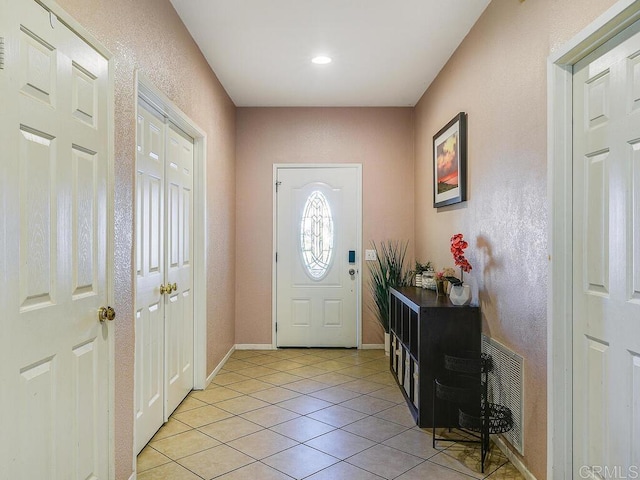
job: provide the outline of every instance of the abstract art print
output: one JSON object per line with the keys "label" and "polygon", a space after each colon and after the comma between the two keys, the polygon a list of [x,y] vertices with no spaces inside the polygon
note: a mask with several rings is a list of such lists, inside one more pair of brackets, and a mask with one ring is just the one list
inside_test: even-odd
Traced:
{"label": "abstract art print", "polygon": [[460,112],[433,137],[434,185],[434,208],[455,204],[466,200],[466,163],[467,159],[466,116],[465,112]]}

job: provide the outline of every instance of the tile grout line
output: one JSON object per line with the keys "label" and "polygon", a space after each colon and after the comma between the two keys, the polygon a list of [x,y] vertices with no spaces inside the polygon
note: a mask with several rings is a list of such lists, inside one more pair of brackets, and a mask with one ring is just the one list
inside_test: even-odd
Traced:
{"label": "tile grout line", "polygon": [[[451,448],[449,446],[426,458],[421,457],[384,443],[411,431],[423,432],[421,428],[410,427],[395,420],[377,416],[402,405],[404,403],[377,397],[373,394],[382,390],[395,386],[395,382],[379,382],[366,379],[375,376],[379,377],[383,373],[390,373],[387,369],[380,369],[380,360],[388,360],[383,355],[359,363],[343,362],[346,367],[306,376],[295,375],[287,372],[296,369],[276,370],[276,373],[256,376],[248,376],[237,373],[236,375],[243,378],[230,383],[218,384],[203,391],[219,388],[225,388],[239,394],[239,396],[211,403],[194,397],[188,397],[203,403],[178,413],[184,413],[207,406],[213,406],[231,415],[231,417],[214,421],[197,427],[193,427],[174,418],[175,421],[187,427],[188,430],[170,435],[157,440],[167,439],[177,435],[194,430],[220,443],[220,444],[210,449],[224,445],[244,455],[253,460],[249,465],[257,462],[270,468],[275,468],[265,464],[263,460],[301,445],[333,458],[336,462],[309,475],[311,476],[335,465],[342,463],[361,469],[375,475],[376,473],[365,468],[349,463],[349,459],[378,446],[382,446],[413,457],[421,461],[401,475],[427,462],[461,475],[467,475],[457,470],[431,461],[431,459]],[[262,459],[257,459],[228,444],[229,443],[266,430],[280,435],[296,443],[280,451],[272,454]],[[343,459],[307,444],[308,442],[336,431],[344,432],[364,439],[374,444]],[[234,418],[239,418],[260,428],[258,432],[249,433],[227,441],[218,440],[215,436],[201,431],[200,429],[210,425]],[[277,426],[300,418],[305,418],[312,421],[322,423],[333,429],[328,432],[322,433],[301,441],[271,429]],[[344,429],[349,426],[372,417],[376,420],[389,423],[404,429],[380,441],[366,437],[364,433],[355,433]],[[276,407],[296,415],[296,417],[275,423],[266,427],[242,416],[249,413],[268,407]],[[309,415],[337,406],[365,416],[361,418],[338,426],[312,417]],[[324,383],[313,378],[332,374],[348,376],[352,379],[345,382],[329,384],[322,388],[305,393],[286,387],[291,383],[308,381]],[[243,397],[250,398],[267,404],[241,413],[235,413],[216,405],[225,401]],[[329,403],[329,405],[303,414],[279,405],[293,399],[311,399]],[[367,400],[388,402],[390,404],[379,410],[370,412],[366,411],[361,411],[343,404],[366,397]],[[276,401],[268,401],[252,396],[262,391],[277,388],[287,390],[293,393],[294,397]],[[357,395],[337,402],[324,398],[313,395],[331,389],[340,389]],[[260,382],[268,386],[259,390],[244,392],[234,389],[233,385],[251,381]],[[278,374],[287,374],[300,378],[284,383],[272,383],[267,380],[260,380],[261,378]],[[355,377],[339,372],[349,369],[356,370],[360,368],[366,369],[368,363],[377,363],[369,366],[373,372]],[[264,365],[266,369],[271,363],[279,363],[280,368],[285,367],[288,362],[296,363],[297,356],[283,357]],[[375,384],[378,388],[369,391],[367,386],[354,385],[355,391],[344,385],[355,382]],[[340,362],[335,359],[354,355],[348,354],[337,357],[322,357],[324,362]],[[508,460],[498,466],[482,478],[487,478],[508,464]],[[149,445],[155,452],[160,454],[170,462],[179,463]],[[230,357],[230,361],[247,363],[243,357],[238,358]],[[208,450],[208,449],[193,452],[180,459]],[[226,371],[222,368],[221,373],[225,374],[234,373],[234,371]],[[257,354],[246,358],[254,358],[265,355]],[[253,364],[242,366],[246,369],[251,369]],[[310,351],[301,355],[312,355],[316,353]],[[301,368],[308,367],[312,364],[301,364]],[[239,467],[221,475],[225,475],[242,467]],[[281,473],[288,476],[285,471]],[[362,392],[362,388],[368,389]]]}

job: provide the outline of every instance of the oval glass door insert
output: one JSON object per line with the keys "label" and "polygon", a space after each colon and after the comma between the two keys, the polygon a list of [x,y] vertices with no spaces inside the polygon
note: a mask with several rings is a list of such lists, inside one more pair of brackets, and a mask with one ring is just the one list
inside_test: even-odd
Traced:
{"label": "oval glass door insert", "polygon": [[303,264],[312,279],[319,280],[325,276],[330,266],[333,255],[334,232],[333,227],[333,220],[330,207],[326,197],[321,192],[316,190],[311,193],[305,203],[301,223],[301,251]]}

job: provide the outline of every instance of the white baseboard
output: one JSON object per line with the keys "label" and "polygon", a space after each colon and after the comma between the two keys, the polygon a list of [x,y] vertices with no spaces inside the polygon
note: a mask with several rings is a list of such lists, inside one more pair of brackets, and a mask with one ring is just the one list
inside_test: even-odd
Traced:
{"label": "white baseboard", "polygon": [[133,472],[129,478],[128,480],[136,480],[136,472]]}
{"label": "white baseboard", "polygon": [[384,350],[384,344],[362,344],[360,348],[364,350],[369,349],[379,349]]}
{"label": "white baseboard", "polygon": [[219,363],[213,371],[207,378],[205,384],[205,389],[208,386],[216,375],[223,367],[226,362],[235,350],[237,348],[234,346],[232,346],[228,353],[225,356]]}
{"label": "white baseboard", "polygon": [[509,460],[520,473],[524,476],[526,480],[537,480],[536,478],[527,468],[522,462],[522,460],[509,448],[504,440],[498,435],[494,435],[492,439]]}
{"label": "white baseboard", "polygon": [[272,344],[236,344],[235,347],[236,350],[272,350],[274,349]]}

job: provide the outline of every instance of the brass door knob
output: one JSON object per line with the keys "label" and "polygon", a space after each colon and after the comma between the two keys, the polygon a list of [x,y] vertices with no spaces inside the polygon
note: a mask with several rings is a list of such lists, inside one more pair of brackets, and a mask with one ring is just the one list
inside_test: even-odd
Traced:
{"label": "brass door knob", "polygon": [[177,291],[177,283],[172,283],[174,284],[166,284],[168,285],[161,284],[160,289],[160,293],[163,294],[170,294],[174,291]]}
{"label": "brass door knob", "polygon": [[116,312],[115,311],[112,307],[108,306],[106,307],[101,307],[99,310],[98,315],[100,322],[110,321],[114,320],[116,316]]}

